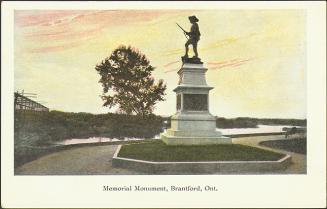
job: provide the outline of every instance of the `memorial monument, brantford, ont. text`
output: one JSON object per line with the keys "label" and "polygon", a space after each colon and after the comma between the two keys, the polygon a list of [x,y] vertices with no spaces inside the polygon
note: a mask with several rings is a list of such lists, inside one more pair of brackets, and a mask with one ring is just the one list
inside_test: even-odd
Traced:
{"label": "memorial monument, brantford, ont. text", "polygon": [[[209,91],[214,88],[207,84],[205,75],[207,70],[203,65],[200,58],[198,57],[197,46],[200,35],[199,27],[197,23],[199,20],[194,16],[190,16],[189,19],[192,24],[191,31],[187,32],[183,29],[184,33],[188,38],[188,39],[185,45],[185,54],[182,58],[183,63],[181,68],[178,72],[179,78],[178,86],[174,90],[176,93],[176,107],[177,111],[176,114],[171,117],[171,128],[164,133],[161,134],[161,138],[167,145],[196,145],[213,144],[232,143],[231,138],[222,136],[220,132],[216,131],[216,119],[209,111]],[[193,44],[194,57],[190,58],[188,56],[188,46]]]}

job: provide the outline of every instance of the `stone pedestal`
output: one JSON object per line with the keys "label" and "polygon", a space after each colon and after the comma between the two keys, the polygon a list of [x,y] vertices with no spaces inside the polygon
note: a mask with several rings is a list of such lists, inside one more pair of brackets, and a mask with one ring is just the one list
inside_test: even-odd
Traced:
{"label": "stone pedestal", "polygon": [[171,128],[164,133],[161,134],[161,138],[167,145],[197,145],[214,144],[231,143],[231,138],[222,136],[220,132],[216,131],[216,118],[209,113],[209,91],[214,88],[207,85],[205,75],[207,68],[203,67],[202,63],[195,64],[193,63],[183,63],[182,67],[178,72],[179,77],[180,79],[178,85],[174,90],[176,93],[176,100],[177,98],[176,106],[177,110],[176,114],[171,117]]}

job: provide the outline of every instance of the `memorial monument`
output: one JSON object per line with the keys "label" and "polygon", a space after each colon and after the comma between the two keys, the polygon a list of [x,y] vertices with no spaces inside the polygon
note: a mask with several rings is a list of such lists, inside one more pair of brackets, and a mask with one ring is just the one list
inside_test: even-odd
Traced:
{"label": "memorial monument", "polygon": [[[197,44],[200,39],[200,35],[199,27],[197,23],[199,20],[194,16],[190,16],[189,19],[192,24],[190,32],[186,31],[179,26],[183,30],[185,35],[188,39],[185,45],[185,54],[182,58],[183,63],[181,68],[178,72],[179,78],[178,86],[174,90],[176,93],[176,107],[177,111],[176,114],[171,117],[171,128],[164,133],[161,134],[162,141],[169,145],[196,145],[232,143],[231,138],[222,136],[220,132],[216,131],[216,119],[209,111],[209,91],[214,88],[207,84],[205,76],[207,69],[203,65],[200,58],[198,57]],[[194,56],[190,58],[188,56],[188,46],[193,45]]]}

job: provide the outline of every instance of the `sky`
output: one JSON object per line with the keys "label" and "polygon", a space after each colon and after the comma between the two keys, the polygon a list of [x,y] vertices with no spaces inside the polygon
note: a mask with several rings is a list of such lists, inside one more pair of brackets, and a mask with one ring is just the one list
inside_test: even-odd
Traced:
{"label": "sky", "polygon": [[301,10],[15,10],[14,37],[14,73],[15,91],[23,91],[37,94],[37,99],[52,110],[72,112],[83,112],[98,113],[115,112],[115,110],[102,106],[100,77],[95,70],[95,66],[110,55],[112,51],[121,45],[133,46],[145,54],[155,68],[153,75],[156,79],[163,79],[167,85],[166,100],[157,104],[154,113],[167,116],[176,113],[176,97],[173,90],[177,85],[178,79],[177,72],[182,65],[180,57],[184,54],[184,45],[186,39],[176,23],[189,30],[191,26],[187,16],[196,15],[199,20],[201,39],[198,44],[199,56],[208,70],[206,76],[208,85],[215,87],[210,92],[209,111],[214,115],[227,118],[244,117],[277,118],[306,118],[306,52],[305,13]]}

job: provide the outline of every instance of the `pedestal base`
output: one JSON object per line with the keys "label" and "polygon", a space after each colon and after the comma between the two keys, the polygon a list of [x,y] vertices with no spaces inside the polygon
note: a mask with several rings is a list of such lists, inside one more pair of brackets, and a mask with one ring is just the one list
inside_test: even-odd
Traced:
{"label": "pedestal base", "polygon": [[168,135],[168,133],[162,133],[160,136],[162,141],[168,145],[201,145],[220,144],[230,144],[232,143],[232,139],[228,137],[221,136],[188,136],[190,137],[182,136],[178,136]]}
{"label": "pedestal base", "polygon": [[220,144],[228,144],[232,143],[231,138],[222,136],[220,132],[216,131],[216,118],[209,113],[209,91],[214,88],[207,85],[205,75],[207,68],[203,67],[203,64],[199,58],[195,57],[191,58],[183,57],[183,66],[178,72],[178,74],[180,79],[178,85],[174,90],[177,95],[177,100],[176,107],[177,111],[176,114],[171,117],[171,128],[167,130],[167,132],[161,134],[161,138],[163,142],[169,145],[197,145]]}
{"label": "pedestal base", "polygon": [[166,131],[166,132],[161,134],[162,141],[168,145],[197,145],[220,144],[228,144],[232,143],[232,138],[222,136],[220,131],[216,131],[216,119],[208,112],[180,112],[171,117],[171,128]]}

